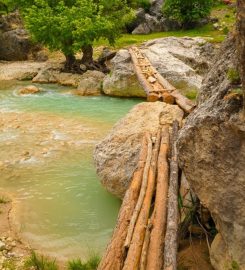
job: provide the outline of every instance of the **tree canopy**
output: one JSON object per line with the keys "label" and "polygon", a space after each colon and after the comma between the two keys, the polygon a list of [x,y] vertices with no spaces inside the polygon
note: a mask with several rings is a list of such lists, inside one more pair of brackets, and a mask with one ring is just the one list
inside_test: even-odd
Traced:
{"label": "tree canopy", "polygon": [[107,39],[111,45],[113,44],[120,34],[122,29],[125,25],[133,16],[132,10],[127,5],[125,0],[38,0],[18,0],[13,2],[15,2],[21,10],[26,26],[34,40],[46,46],[52,50],[61,50],[65,55],[68,61],[73,61],[75,53],[82,49],[85,54],[91,54],[87,57],[84,57],[84,61],[92,61],[91,49],[95,40],[102,38]]}

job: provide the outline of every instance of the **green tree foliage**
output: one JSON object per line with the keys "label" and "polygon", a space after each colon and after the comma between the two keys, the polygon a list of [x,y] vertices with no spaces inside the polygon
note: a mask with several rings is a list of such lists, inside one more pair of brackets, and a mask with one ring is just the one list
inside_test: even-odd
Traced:
{"label": "green tree foliage", "polygon": [[176,20],[180,23],[185,27],[191,25],[201,19],[206,17],[210,14],[213,2],[213,0],[165,0],[163,7],[163,13],[170,19]]}
{"label": "green tree foliage", "polygon": [[46,46],[52,50],[61,50],[66,57],[68,66],[75,62],[74,54],[82,48],[83,56],[82,62],[89,65],[92,60],[92,46],[95,40],[102,38],[107,39],[112,45],[120,34],[123,27],[132,17],[132,10],[126,4],[126,0],[40,0],[16,0],[22,12],[26,26],[34,40]]}
{"label": "green tree foliage", "polygon": [[146,11],[148,11],[150,9],[151,5],[150,0],[128,0],[128,4],[133,8],[136,9],[136,8],[140,8],[140,7],[144,9]]}

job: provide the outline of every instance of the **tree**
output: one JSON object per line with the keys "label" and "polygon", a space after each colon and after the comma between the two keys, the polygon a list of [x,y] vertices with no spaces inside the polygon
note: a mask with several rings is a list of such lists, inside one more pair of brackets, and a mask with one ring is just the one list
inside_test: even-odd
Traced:
{"label": "tree", "polygon": [[96,64],[93,60],[93,45],[94,41],[103,38],[108,40],[110,44],[114,44],[115,40],[119,37],[122,29],[126,23],[132,16],[132,11],[126,4],[126,0],[43,0],[16,0],[22,12],[26,26],[34,40],[46,46],[52,50],[61,50],[64,54],[66,58],[65,69],[78,69],[78,65],[76,65],[75,53],[82,49],[83,56],[79,64],[84,64],[88,69],[92,69],[96,68]]}
{"label": "tree", "polygon": [[187,28],[191,26],[195,23],[199,21],[200,19],[205,18],[210,14],[213,2],[213,0],[165,0],[163,7],[163,11],[164,15],[168,17],[170,19],[178,21],[185,28]]}

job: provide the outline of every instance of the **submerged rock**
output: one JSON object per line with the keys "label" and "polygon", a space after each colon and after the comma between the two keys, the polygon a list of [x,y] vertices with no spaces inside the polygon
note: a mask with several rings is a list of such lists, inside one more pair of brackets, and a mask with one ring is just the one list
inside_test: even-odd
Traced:
{"label": "submerged rock", "polygon": [[202,202],[210,211],[214,219],[219,233],[216,237],[211,247],[211,261],[215,269],[220,270],[229,269],[233,269],[232,264],[236,263],[241,269],[245,269],[245,213],[244,209],[245,201],[245,194],[244,190],[245,184],[245,125],[244,120],[241,115],[242,107],[242,97],[238,94],[230,95],[234,88],[227,76],[228,70],[236,68],[237,57],[235,51],[235,42],[229,39],[224,45],[214,61],[214,65],[205,78],[203,84],[200,94],[198,107],[188,118],[184,127],[181,131],[178,144],[180,164],[191,186]]}
{"label": "submerged rock", "polygon": [[174,119],[180,120],[183,116],[183,111],[177,106],[168,104],[161,102],[156,102],[154,103],[141,103],[137,105],[122,119],[116,124],[110,134],[96,146],[94,153],[94,158],[98,174],[103,185],[108,191],[121,198],[123,197],[130,182],[137,165],[139,152],[140,151],[142,139],[145,132],[150,132],[155,135],[159,127],[159,121],[163,124],[167,123],[171,124]]}
{"label": "submerged rock", "polygon": [[41,92],[41,91],[38,87],[31,85],[29,86],[25,86],[27,87],[22,88],[19,90],[19,94],[23,95],[30,94],[36,94]]}

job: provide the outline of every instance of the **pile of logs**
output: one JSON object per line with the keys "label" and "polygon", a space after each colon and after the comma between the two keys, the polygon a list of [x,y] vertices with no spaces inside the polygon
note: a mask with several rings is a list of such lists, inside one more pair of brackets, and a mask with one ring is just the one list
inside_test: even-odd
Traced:
{"label": "pile of logs", "polygon": [[129,50],[136,74],[140,83],[147,95],[147,101],[152,102],[159,101],[163,101],[170,104],[178,104],[180,108],[184,110],[188,114],[195,109],[195,105],[193,102],[184,96],[172,85],[165,79],[162,76],[152,65],[146,56],[142,53],[140,49],[136,47],[131,47]]}
{"label": "pile of logs", "polygon": [[137,168],[132,179],[131,184],[126,193],[119,214],[117,224],[112,237],[111,241],[101,262],[98,269],[103,270],[158,270],[162,269],[171,270],[176,270],[177,266],[177,236],[179,216],[178,209],[178,170],[176,144],[178,133],[179,125],[178,121],[174,121],[172,127],[168,126],[164,126],[159,129],[157,134],[145,134],[143,140]]}

